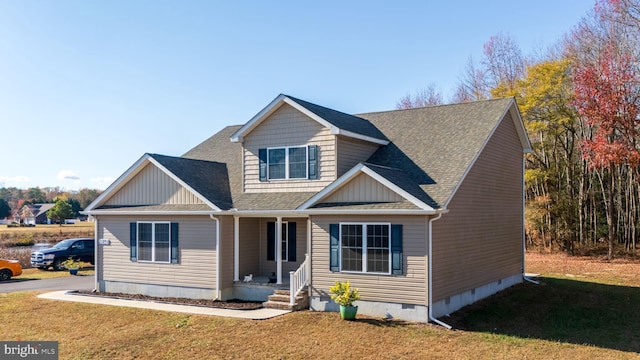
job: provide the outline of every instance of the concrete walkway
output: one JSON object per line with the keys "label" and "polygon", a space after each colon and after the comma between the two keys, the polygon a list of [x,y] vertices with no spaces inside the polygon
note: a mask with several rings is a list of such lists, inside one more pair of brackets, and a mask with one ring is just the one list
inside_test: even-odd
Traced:
{"label": "concrete walkway", "polygon": [[280,310],[263,308],[255,310],[236,310],[184,305],[170,304],[157,302],[110,298],[106,297],[81,295],[66,290],[46,293],[37,296],[40,298],[46,299],[88,303],[106,305],[129,307],[154,310],[193,314],[240,318],[256,320],[268,319],[291,312],[288,310]]}

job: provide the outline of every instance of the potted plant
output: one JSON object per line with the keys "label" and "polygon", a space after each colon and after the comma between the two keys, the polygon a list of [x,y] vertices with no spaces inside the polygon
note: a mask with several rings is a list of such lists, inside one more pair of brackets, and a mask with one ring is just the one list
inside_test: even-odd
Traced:
{"label": "potted plant", "polygon": [[336,280],[334,285],[329,288],[331,294],[331,298],[338,304],[340,305],[340,314],[343,320],[351,320],[355,319],[358,307],[353,305],[354,302],[360,299],[359,290],[356,288],[351,288],[350,281],[340,282]]}
{"label": "potted plant", "polygon": [[74,259],[70,257],[70,258],[62,262],[62,266],[67,269],[68,269],[71,275],[77,275],[78,269],[82,266],[82,262]]}

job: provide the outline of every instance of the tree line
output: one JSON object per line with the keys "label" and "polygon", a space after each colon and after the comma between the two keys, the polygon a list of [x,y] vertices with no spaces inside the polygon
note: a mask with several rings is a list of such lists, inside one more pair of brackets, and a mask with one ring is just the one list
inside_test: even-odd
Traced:
{"label": "tree line", "polygon": [[[525,225],[527,245],[574,252],[602,248],[611,259],[617,250],[636,251],[640,237],[640,149],[640,0],[598,0],[591,11],[553,47],[541,54],[524,56],[514,39],[502,33],[490,38],[484,45],[482,57],[478,62],[470,58],[449,101],[462,102],[515,96],[534,151],[526,155],[525,185],[526,189]],[[396,104],[398,109],[442,104],[442,95],[433,83],[424,89],[402,97]]]}
{"label": "tree line", "polygon": [[57,203],[60,199],[65,203],[55,207],[57,209],[62,208],[61,215],[69,215],[65,217],[75,217],[94,200],[101,194],[102,190],[84,188],[77,191],[67,191],[57,187],[47,187],[43,188],[37,187],[28,188],[23,190],[15,187],[4,188],[3,186],[0,190],[0,219],[6,218],[17,212],[19,214],[25,205],[48,203]]}

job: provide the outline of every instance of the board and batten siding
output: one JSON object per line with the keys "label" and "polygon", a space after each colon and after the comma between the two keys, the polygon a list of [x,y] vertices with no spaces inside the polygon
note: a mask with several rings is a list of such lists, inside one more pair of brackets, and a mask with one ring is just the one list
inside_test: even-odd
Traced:
{"label": "board and batten siding", "polygon": [[449,213],[444,214],[442,218],[433,222],[432,234],[433,238],[433,301],[439,301],[451,296],[521,273],[523,266],[523,190],[522,147],[511,118],[508,114],[503,119],[449,204]]}
{"label": "board and batten siding", "polygon": [[337,136],[337,174],[338,178],[359,163],[364,162],[380,147],[380,145],[359,140],[347,138],[343,136]]}
{"label": "board and batten siding", "polygon": [[[383,302],[422,305],[427,305],[427,218],[423,216],[312,216],[312,225],[312,296],[329,297],[329,287],[333,285],[336,280],[343,281],[350,281],[353,286],[359,288],[361,300]],[[337,224],[341,222],[386,222],[403,225],[403,275],[380,275],[361,273],[349,273],[331,272],[329,265],[329,230],[330,224]]]}
{"label": "board and batten siding", "polygon": [[[289,105],[284,103],[283,105],[249,133],[245,136],[243,144],[244,182],[244,191],[248,193],[273,192],[301,192],[320,191],[336,179],[336,173],[335,136],[330,134],[329,130]],[[262,148],[293,146],[304,146],[307,145],[319,145],[318,158],[318,180],[273,180],[261,182],[259,178],[259,162],[258,151]]]}
{"label": "board and batten siding", "polygon": [[[208,217],[200,216],[165,217],[159,216],[98,216],[98,239],[109,239],[111,245],[99,245],[100,249],[102,262],[98,266],[98,279],[104,281],[189,287],[211,289],[216,289],[216,223]],[[167,221],[179,223],[179,264],[132,262],[130,258],[130,223],[137,221]]]}
{"label": "board and batten siding", "polygon": [[109,198],[105,205],[146,205],[169,204],[203,204],[202,200],[198,198],[191,192],[178,183],[153,164],[148,164],[121,189]]}
{"label": "board and batten siding", "polygon": [[405,200],[402,197],[366,174],[361,173],[328,197],[322,200],[322,202],[329,203],[351,202],[355,203],[362,202],[395,202]]}

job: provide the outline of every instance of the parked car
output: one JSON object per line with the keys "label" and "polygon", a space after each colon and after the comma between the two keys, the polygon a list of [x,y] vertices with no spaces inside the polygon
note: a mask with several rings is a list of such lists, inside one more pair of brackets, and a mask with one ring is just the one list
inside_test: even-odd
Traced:
{"label": "parked car", "polygon": [[18,276],[22,274],[22,268],[18,260],[10,260],[0,259],[0,281],[5,281],[11,279],[11,277]]}
{"label": "parked car", "polygon": [[77,260],[94,264],[94,240],[91,238],[74,238],[61,241],[50,248],[46,249],[39,249],[32,252],[30,261],[32,266],[42,269],[48,269],[51,265],[56,270],[64,270],[63,262],[70,258]]}

